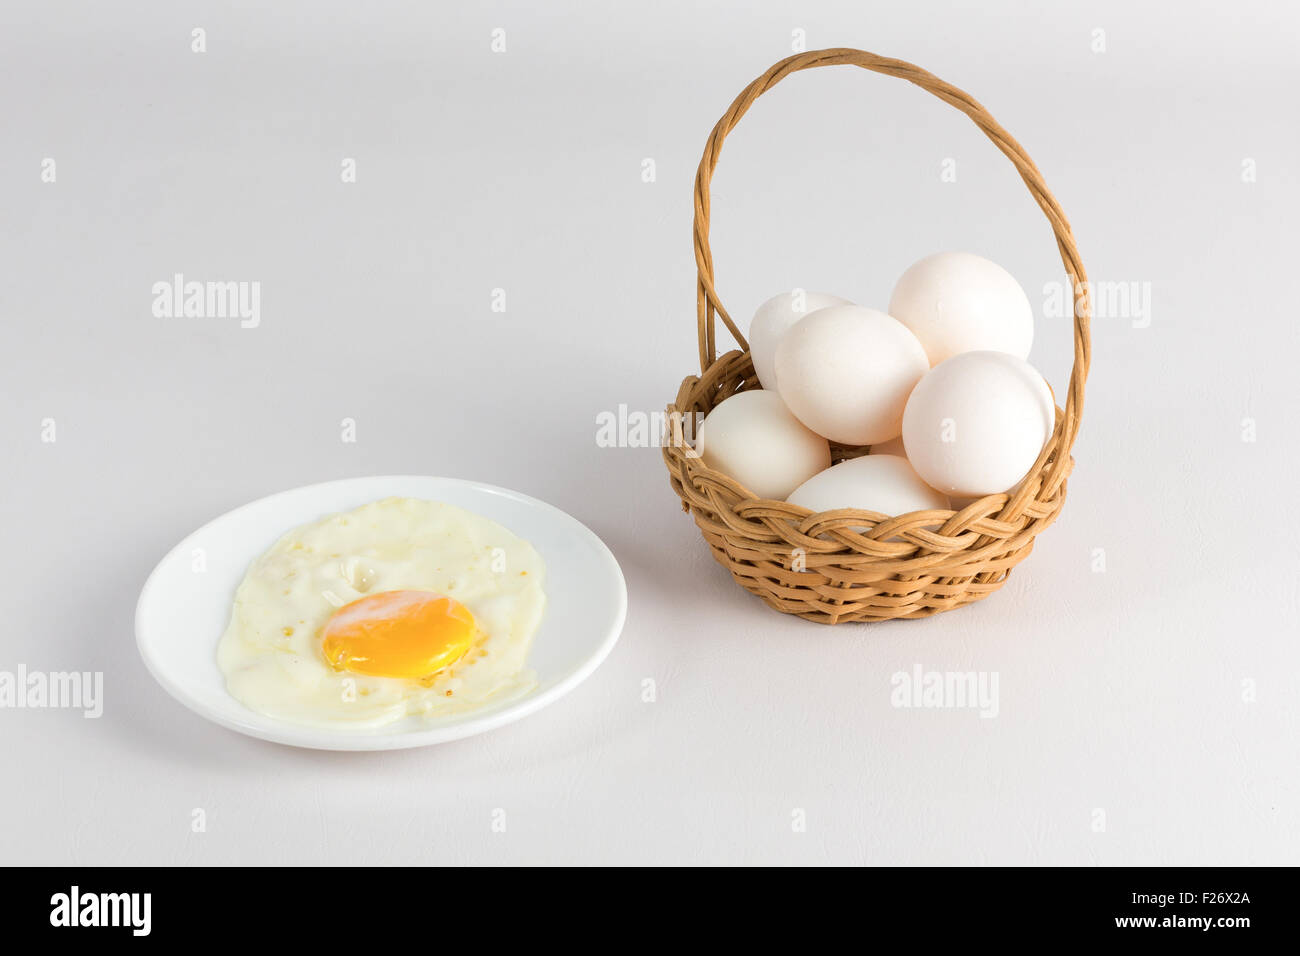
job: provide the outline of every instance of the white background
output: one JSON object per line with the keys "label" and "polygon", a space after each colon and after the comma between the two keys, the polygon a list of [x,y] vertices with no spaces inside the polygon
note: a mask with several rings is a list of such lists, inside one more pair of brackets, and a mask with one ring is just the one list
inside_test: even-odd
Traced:
{"label": "white background", "polygon": [[[0,194],[3,595],[0,669],[103,671],[105,712],[0,710],[0,860],[11,863],[1297,863],[1298,607],[1295,276],[1297,13],[1282,3],[1144,4],[641,3],[485,3],[473,12],[401,3],[8,3],[0,13]],[[679,508],[656,449],[597,447],[599,412],[662,410],[696,360],[690,190],[708,130],[746,83],[789,52],[797,28],[811,47],[855,46],[913,61],[973,93],[1026,146],[1067,211],[1093,279],[1150,284],[1150,317],[1098,316],[1086,408],[1064,514],[1002,591],[982,604],[921,622],[825,628],[775,614],[730,582]],[[628,576],[631,612],[620,645],[586,685],[534,718],[473,740],[391,755],[305,752],[243,738],[191,715],[151,681],[134,650],[131,613],[155,560],[195,526],[256,496],[332,478],[388,472],[459,476],[513,487],[569,510],[608,542]],[[949,247],[981,252],[1012,270],[1042,313],[1045,286],[1063,278],[1049,227],[1009,164],[962,115],[903,82],[840,67],[796,75],[761,100],[725,145],[713,205],[719,292],[742,323],[772,293],[802,285],[884,308],[894,280],[913,259]],[[191,279],[261,281],[262,323],[153,317],[151,285],[179,272]],[[998,673],[1000,715],[892,708],[890,674],[914,669]],[[1041,315],[1031,359],[1062,394],[1071,356],[1068,321]],[[193,28],[207,29],[207,53],[190,52]],[[343,158],[357,160],[357,183],[340,182]],[[507,53],[489,51],[494,27],[506,29]],[[343,418],[356,419],[356,444],[339,440]],[[507,290],[507,312],[490,310],[492,289]],[[56,160],[57,182],[40,181],[43,159]],[[943,160],[956,160],[957,182],[940,181]],[[56,420],[57,442],[41,441],[42,420]],[[193,809],[206,811],[207,832],[191,832]]]}

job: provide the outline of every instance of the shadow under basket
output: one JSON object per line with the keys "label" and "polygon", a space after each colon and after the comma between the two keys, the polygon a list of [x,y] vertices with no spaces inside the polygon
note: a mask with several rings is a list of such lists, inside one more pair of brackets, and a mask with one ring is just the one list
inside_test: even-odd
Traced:
{"label": "shadow under basket", "polygon": [[[1055,520],[1064,502],[1090,358],[1088,282],[1067,220],[1033,164],[1018,143],[969,95],[911,64],[848,48],[795,54],[772,67],[742,92],[711,132],[696,178],[694,231],[698,281],[697,326],[701,374],[687,377],[669,407],[663,453],[673,487],[717,559],[740,585],[779,611],[826,624],[925,617],[980,600],[1000,588],[1016,565],[1031,553],[1036,536]],[[850,509],[818,513],[780,501],[756,498],[740,484],[705,465],[694,449],[697,425],[718,403],[739,392],[759,387],[745,339],[718,300],[709,240],[709,186],[725,137],[761,94],[792,72],[828,65],[850,65],[908,80],[965,113],[1013,163],[1052,226],[1075,297],[1074,360],[1064,409],[1057,407],[1054,431],[1026,478],[1012,493],[981,497],[957,511],[934,510],[891,516]],[[741,348],[716,357],[715,318],[721,320]],[[831,445],[835,463],[867,453],[868,448]]]}

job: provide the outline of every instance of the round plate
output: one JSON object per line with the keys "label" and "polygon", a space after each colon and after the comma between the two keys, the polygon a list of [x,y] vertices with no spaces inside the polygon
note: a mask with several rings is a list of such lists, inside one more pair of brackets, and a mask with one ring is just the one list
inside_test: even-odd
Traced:
{"label": "round plate", "polygon": [[[250,736],[294,746],[340,750],[381,750],[422,746],[470,736],[513,722],[558,699],[592,673],[618,640],[626,615],[626,585],[617,561],[599,538],[576,519],[549,504],[506,489],[459,479],[411,476],[390,476],[335,481],[283,492],[249,503],[212,521],[180,542],[155,568],[143,588],[136,611],[136,640],[147,669],[172,696],[203,717]],[[529,653],[528,665],[537,675],[537,686],[525,696],[469,713],[438,719],[411,717],[377,729],[325,729],[301,726],[256,713],[228,694],[216,658],[216,646],[229,621],[234,593],[252,561],[288,530],[331,513],[345,511],[391,495],[445,502],[494,520],[533,545],[545,561],[547,606]],[[195,553],[201,548],[206,570],[195,573]]]}

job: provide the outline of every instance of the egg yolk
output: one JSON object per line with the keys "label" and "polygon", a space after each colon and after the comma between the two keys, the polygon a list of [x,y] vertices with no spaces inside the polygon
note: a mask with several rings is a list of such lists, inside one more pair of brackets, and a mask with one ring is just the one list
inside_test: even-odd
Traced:
{"label": "egg yolk", "polygon": [[338,608],[329,619],[322,632],[323,651],[328,662],[336,669],[372,676],[426,681],[462,657],[472,646],[476,632],[475,621],[469,610],[453,599],[431,592],[411,590],[397,590],[371,594]]}

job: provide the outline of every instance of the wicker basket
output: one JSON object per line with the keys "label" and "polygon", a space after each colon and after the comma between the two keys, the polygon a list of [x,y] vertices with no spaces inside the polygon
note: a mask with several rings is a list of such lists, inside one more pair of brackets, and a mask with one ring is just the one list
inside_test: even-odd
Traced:
{"label": "wicker basket", "polygon": [[[972,97],[912,64],[852,49],[831,49],[794,55],[776,64],[741,92],[709,135],[695,182],[694,241],[698,275],[697,326],[701,375],[686,377],[668,410],[664,456],[673,486],[717,558],[740,585],[780,611],[825,624],[924,617],[980,600],[1000,588],[1014,566],[1031,552],[1035,537],[1053,522],[1063,505],[1090,358],[1088,281],[1066,218],[1023,148]],[[966,113],[1015,166],[1052,226],[1075,297],[1074,360],[1064,409],[1057,407],[1054,433],[1016,493],[986,496],[957,511],[923,511],[895,517],[848,509],[815,514],[800,506],[755,497],[737,482],[705,466],[693,449],[697,420],[734,393],[759,387],[745,339],[717,298],[709,239],[710,182],[725,138],[761,94],[793,72],[830,65],[850,65],[907,80]],[[715,356],[715,318],[719,318],[742,349]],[[867,449],[831,445],[835,461],[862,455]]]}

